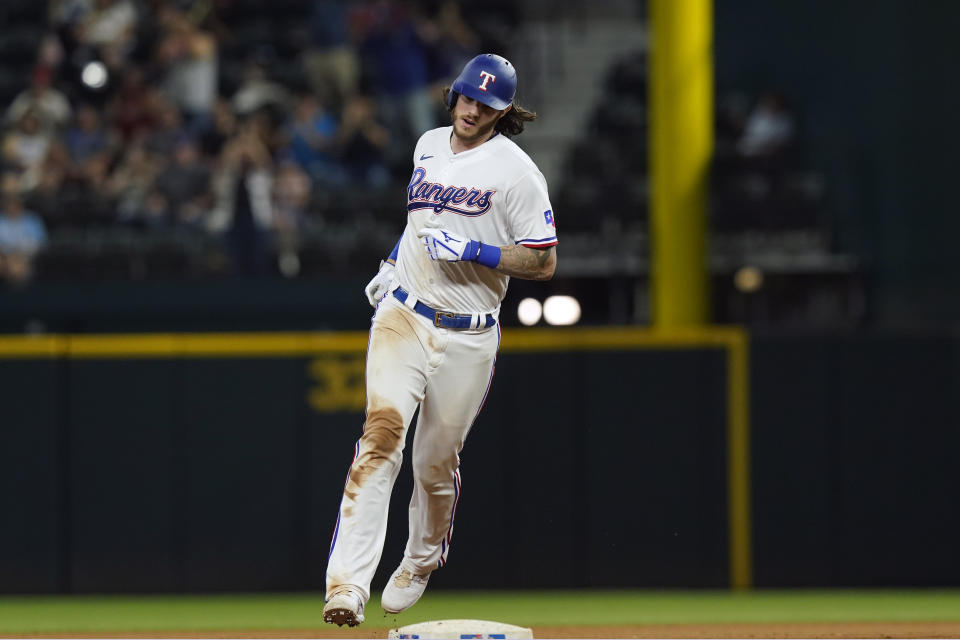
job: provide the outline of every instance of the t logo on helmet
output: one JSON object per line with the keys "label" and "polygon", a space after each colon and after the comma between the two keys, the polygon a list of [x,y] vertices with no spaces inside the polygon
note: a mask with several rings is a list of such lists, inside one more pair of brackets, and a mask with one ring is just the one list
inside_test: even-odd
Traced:
{"label": "t logo on helmet", "polygon": [[483,91],[487,91],[487,86],[488,82],[496,82],[496,76],[484,70],[479,73],[483,79],[478,88]]}

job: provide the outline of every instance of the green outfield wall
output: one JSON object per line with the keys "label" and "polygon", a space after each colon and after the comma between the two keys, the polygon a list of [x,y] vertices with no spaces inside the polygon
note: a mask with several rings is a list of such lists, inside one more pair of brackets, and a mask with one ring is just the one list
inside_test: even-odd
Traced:
{"label": "green outfield wall", "polygon": [[[631,329],[557,331],[506,329],[490,396],[462,455],[463,486],[449,566],[434,577],[436,588],[537,587],[911,586],[960,584],[960,557],[953,550],[960,533],[960,490],[953,459],[960,443],[960,341],[948,338],[753,335],[747,348],[729,328],[672,336]],[[343,481],[362,424],[364,332],[347,333],[70,335],[0,338],[3,445],[0,449],[0,592],[62,593],[322,589],[324,565]],[[396,485],[380,584],[403,551],[410,478],[407,468]],[[749,376],[740,381],[735,362],[749,353]],[[731,473],[734,460],[747,460],[745,474]],[[737,404],[748,398],[749,412],[738,413]]]}

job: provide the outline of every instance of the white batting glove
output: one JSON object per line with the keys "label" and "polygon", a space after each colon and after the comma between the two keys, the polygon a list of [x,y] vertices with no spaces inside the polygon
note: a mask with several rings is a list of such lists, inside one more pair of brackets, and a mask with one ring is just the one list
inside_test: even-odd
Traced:
{"label": "white batting glove", "polygon": [[452,262],[476,260],[480,247],[480,242],[463,238],[442,228],[438,220],[432,217],[427,220],[426,225],[417,233],[418,237],[423,238],[426,250],[432,260]]}
{"label": "white batting glove", "polygon": [[382,260],[380,269],[374,277],[364,289],[368,301],[372,307],[376,308],[379,302],[389,291],[395,277],[395,266],[388,262]]}

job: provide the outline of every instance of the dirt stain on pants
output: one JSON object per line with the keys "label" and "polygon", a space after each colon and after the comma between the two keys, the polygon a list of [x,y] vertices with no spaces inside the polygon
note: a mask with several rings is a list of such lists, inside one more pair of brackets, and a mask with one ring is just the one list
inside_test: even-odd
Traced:
{"label": "dirt stain on pants", "polygon": [[[401,447],[404,430],[402,415],[393,407],[374,407],[368,412],[357,458],[352,465],[344,494],[351,502],[355,502],[358,492],[370,475],[385,465],[396,464],[396,453]],[[349,512],[345,511],[345,515],[352,516],[352,509],[348,507]]]}

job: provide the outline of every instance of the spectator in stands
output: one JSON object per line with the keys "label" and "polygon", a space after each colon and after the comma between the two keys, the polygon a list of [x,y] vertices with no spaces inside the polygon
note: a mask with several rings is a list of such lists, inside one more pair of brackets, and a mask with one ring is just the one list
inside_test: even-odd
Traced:
{"label": "spectator in stands", "polygon": [[795,134],[795,125],[794,118],[783,97],[776,92],[768,91],[761,96],[757,104],[747,117],[742,135],[738,143],[738,150],[745,157],[771,158],[786,151],[793,142]]}
{"label": "spectator in stands", "polygon": [[146,135],[146,144],[149,151],[164,157],[170,157],[179,141],[189,136],[184,126],[180,112],[173,104],[157,95],[152,102],[152,119],[155,124],[153,129]]}
{"label": "spectator in stands", "polygon": [[123,68],[130,53],[134,48],[138,17],[137,10],[132,0],[94,0],[91,8],[79,21],[76,35],[79,42],[92,48],[104,63],[111,69],[118,70]]}
{"label": "spectator in stands", "polygon": [[13,284],[20,285],[29,281],[34,272],[34,261],[37,254],[47,244],[47,235],[44,223],[39,215],[25,209],[15,189],[5,189],[3,195],[3,209],[0,215],[0,277]]}
{"label": "spectator in stands", "polygon": [[170,5],[162,5],[158,12],[158,21],[161,27],[161,33],[155,61],[163,73],[163,90],[166,96],[183,114],[187,130],[195,137],[203,134],[212,125],[212,112],[218,96],[218,50],[215,37],[210,33],[195,26],[182,11]]}
{"label": "spectator in stands", "polygon": [[[356,188],[357,193],[389,184],[391,168],[408,169],[409,140],[440,122],[431,84],[475,51],[478,40],[462,17],[457,0],[303,0],[279,7],[227,0],[52,0],[47,4],[50,30],[39,52],[32,84],[7,109],[8,129],[0,139],[5,167],[16,172],[21,198],[59,233],[113,222],[147,228],[188,225],[225,233],[237,273],[263,273],[271,236],[280,253],[296,259],[300,231],[304,228],[315,185]],[[295,42],[263,43],[250,58],[236,93],[218,94],[218,35],[230,36],[229,28],[263,37],[279,33],[274,24],[284,24],[299,11],[312,11],[309,50],[300,58],[311,94],[289,97],[308,88],[288,86],[269,77],[268,69],[287,70],[272,63],[290,64],[298,53]],[[102,92],[81,85],[77,73],[87,61],[99,58],[110,66],[112,80]],[[270,17],[270,28],[244,30],[245,22],[253,15]],[[237,20],[217,30],[218,17]],[[225,77],[232,87],[236,79],[231,67]],[[52,86],[54,77],[67,95]],[[274,126],[262,115],[269,110]],[[91,100],[95,108],[76,103]]]}
{"label": "spectator in stands", "polygon": [[274,164],[268,144],[272,134],[269,116],[262,112],[243,121],[237,135],[226,144],[218,162],[218,169],[213,179],[215,197],[214,206],[208,221],[208,230],[223,235],[234,273],[241,275],[262,275],[267,271],[269,234],[274,227],[272,198]]}
{"label": "spectator in stands", "polygon": [[51,0],[49,10],[49,14],[53,23],[58,26],[66,24],[74,24],[79,22],[91,9],[91,0]]}
{"label": "spectator in stands", "polygon": [[157,175],[154,186],[157,192],[163,196],[169,209],[170,223],[177,226],[198,226],[205,223],[206,215],[211,205],[211,172],[209,164],[201,157],[197,144],[191,138],[183,138],[176,145],[172,161]]}
{"label": "spectator in stands", "polygon": [[41,128],[50,133],[57,132],[69,123],[72,113],[69,101],[64,93],[52,86],[52,70],[45,66],[38,66],[33,69],[30,85],[16,96],[6,111],[6,123],[11,124],[18,123],[28,111],[33,113],[37,118]]}
{"label": "spectator in stands", "polygon": [[44,34],[37,49],[37,67],[47,68],[54,77],[59,70],[65,59],[65,51],[59,36],[55,32],[51,31]]}
{"label": "spectator in stands", "polygon": [[357,91],[360,73],[360,63],[353,40],[355,38],[351,5],[355,3],[350,0],[314,0],[310,21],[310,46],[301,58],[308,83],[315,94],[325,103],[336,109],[340,108],[348,97]]}
{"label": "spectator in stands", "polygon": [[391,132],[396,134],[389,150],[390,162],[404,165],[409,146],[425,131],[437,125],[434,102],[430,92],[427,51],[407,7],[393,0],[373,0],[366,4],[358,19],[361,34],[360,51],[364,72],[368,76],[371,88],[376,92],[374,96]]}
{"label": "spectator in stands", "polygon": [[286,113],[290,105],[289,93],[283,85],[269,78],[265,61],[254,57],[245,65],[241,84],[231,98],[231,106],[237,115],[243,117],[265,109],[275,116]]}
{"label": "spectator in stands", "polygon": [[273,192],[273,219],[277,242],[278,264],[282,273],[289,277],[299,273],[299,260],[298,253],[300,242],[300,231],[306,219],[311,193],[311,181],[305,171],[293,159],[279,161],[276,171]]}
{"label": "spectator in stands", "polygon": [[441,0],[438,6],[422,6],[423,12],[418,21],[418,32],[427,49],[428,75],[431,83],[439,84],[434,95],[441,96],[440,90],[476,53],[480,46],[480,39],[463,17],[458,0]]}
{"label": "spectator in stands", "polygon": [[227,100],[221,97],[217,101],[214,106],[212,127],[201,136],[199,141],[202,152],[207,157],[213,158],[219,156],[224,146],[237,132],[238,121]]}
{"label": "spectator in stands", "polygon": [[138,137],[148,135],[156,125],[157,110],[156,105],[159,97],[156,91],[146,84],[144,69],[135,65],[130,65],[124,72],[116,92],[110,101],[107,110],[111,124],[117,130],[124,141],[128,142]]}
{"label": "spectator in stands", "polygon": [[3,141],[3,157],[6,165],[20,173],[20,187],[24,190],[30,190],[37,186],[41,179],[42,169],[53,145],[54,139],[49,132],[42,130],[39,119],[34,111],[29,110],[21,116],[14,128],[7,133]]}
{"label": "spectator in stands", "polygon": [[727,90],[719,92],[716,104],[716,140],[711,174],[714,227],[730,229],[764,228],[772,224],[785,210],[776,200],[782,192],[785,177],[795,161],[796,124],[794,116],[782,95],[772,90],[763,91],[751,108],[751,101],[745,93]]}
{"label": "spectator in stands", "polygon": [[385,152],[391,140],[390,132],[377,120],[375,104],[370,96],[357,94],[350,98],[344,107],[339,135],[340,145],[340,159],[349,182],[355,185],[378,188],[386,186],[389,182],[390,176],[385,157]]}
{"label": "spectator in stands", "polygon": [[279,162],[277,166],[273,192],[274,224],[277,230],[290,234],[296,232],[302,224],[306,215],[311,191],[311,182],[307,173],[294,160],[286,159]]}
{"label": "spectator in stands", "polygon": [[138,216],[138,222],[134,223],[147,228],[159,228],[169,226],[171,215],[168,202],[166,198],[160,191],[154,189],[148,192],[141,206]]}
{"label": "spectator in stands", "polygon": [[[108,196],[114,201],[116,218],[121,223],[137,226],[152,227],[163,225],[166,220],[166,201],[160,193],[152,188],[161,167],[161,162],[156,156],[148,152],[142,140],[130,144],[110,175],[105,186]],[[152,202],[147,200],[153,196]]]}
{"label": "spectator in stands", "polygon": [[338,184],[342,182],[342,171],[337,161],[336,152],[338,129],[337,118],[326,110],[316,96],[309,94],[299,96],[291,118],[285,127],[286,153],[312,178],[320,183],[331,184]]}
{"label": "spectator in stands", "polygon": [[113,157],[119,145],[119,141],[114,132],[104,127],[98,111],[88,104],[78,106],[74,126],[67,130],[63,138],[70,166],[71,177],[87,183],[94,189],[99,189],[106,180]]}

